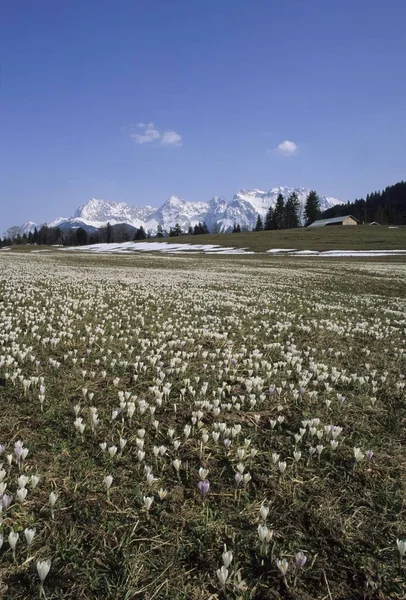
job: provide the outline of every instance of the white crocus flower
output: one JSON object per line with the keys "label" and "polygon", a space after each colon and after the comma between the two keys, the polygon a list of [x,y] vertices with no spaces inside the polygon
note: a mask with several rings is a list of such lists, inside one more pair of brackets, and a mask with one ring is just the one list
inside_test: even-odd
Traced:
{"label": "white crocus flower", "polygon": [[222,585],[224,588],[228,577],[228,575],[229,573],[227,568],[223,565],[221,568],[216,571],[216,573],[221,585]]}
{"label": "white crocus flower", "polygon": [[153,498],[151,497],[144,496],[143,498],[144,506],[147,511],[149,511],[153,502]]}
{"label": "white crocus flower", "polygon": [[37,571],[42,585],[50,570],[51,566],[51,562],[50,560],[46,560],[44,561],[38,561],[37,564]]}
{"label": "white crocus flower", "polygon": [[31,529],[27,528],[24,531],[25,539],[26,537],[27,545],[29,546],[31,545],[35,535],[36,531],[36,529],[35,528]]}
{"label": "white crocus flower", "polygon": [[280,560],[278,559],[276,562],[277,566],[284,577],[285,577],[286,574],[288,570],[289,564],[285,557],[284,559]]}
{"label": "white crocus flower", "polygon": [[224,567],[227,569],[230,565],[233,559],[233,554],[231,550],[227,551],[228,550],[225,550],[222,555],[223,563]]}
{"label": "white crocus flower", "polygon": [[269,510],[269,506],[266,506],[263,504],[260,509],[260,515],[263,521],[266,521],[267,515],[268,517]]}

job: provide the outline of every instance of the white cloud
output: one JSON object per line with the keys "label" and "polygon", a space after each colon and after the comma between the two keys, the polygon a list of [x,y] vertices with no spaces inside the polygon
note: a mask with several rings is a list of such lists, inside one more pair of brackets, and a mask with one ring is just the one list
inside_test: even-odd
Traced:
{"label": "white cloud", "polygon": [[175,131],[173,130],[167,130],[169,131],[164,131],[162,135],[161,143],[165,145],[171,145],[180,146],[182,143],[182,136]]}
{"label": "white cloud", "polygon": [[160,141],[161,144],[167,146],[178,146],[182,145],[182,136],[174,130],[169,130],[161,132],[157,130],[153,122],[145,123],[140,122],[135,126],[136,130],[131,131],[130,136],[137,144],[149,144]]}
{"label": "white cloud", "polygon": [[153,126],[155,125],[151,122],[147,124],[141,123],[137,123],[137,128],[142,131],[138,133],[137,132],[133,132],[130,134],[132,138],[138,144],[150,143],[155,140],[160,138],[160,134],[158,130]]}
{"label": "white cloud", "polygon": [[292,141],[286,140],[279,144],[275,150],[277,154],[284,156],[291,156],[297,153],[298,149],[298,147],[296,143]]}

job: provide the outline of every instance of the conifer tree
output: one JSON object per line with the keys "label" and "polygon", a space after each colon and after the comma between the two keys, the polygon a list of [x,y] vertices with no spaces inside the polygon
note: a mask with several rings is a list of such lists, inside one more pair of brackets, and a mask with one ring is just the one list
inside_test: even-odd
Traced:
{"label": "conifer tree", "polygon": [[267,212],[264,225],[264,229],[266,230],[270,230],[272,229],[273,217],[273,210],[272,206],[270,206]]}
{"label": "conifer tree", "polygon": [[306,200],[304,213],[305,219],[305,225],[307,226],[313,222],[319,219],[321,214],[320,205],[320,201],[316,191],[312,190],[309,194]]}
{"label": "conifer tree", "polygon": [[140,228],[136,230],[135,236],[135,240],[145,240],[147,236],[146,237],[146,233],[142,225]]}
{"label": "conifer tree", "polygon": [[297,195],[294,191],[289,197],[286,203],[284,212],[285,214],[285,228],[295,228],[299,227],[300,222],[299,217],[299,211],[300,205],[299,200]]}
{"label": "conifer tree", "polygon": [[285,228],[285,204],[284,199],[282,194],[279,194],[276,201],[275,207],[273,212],[272,225],[272,229],[281,229]]}
{"label": "conifer tree", "polygon": [[262,231],[263,229],[263,222],[261,216],[258,214],[254,231]]}
{"label": "conifer tree", "polygon": [[110,222],[108,222],[106,228],[106,241],[107,243],[111,243],[113,240],[112,226],[111,226]]}
{"label": "conifer tree", "polygon": [[76,243],[79,245],[86,245],[88,242],[88,235],[87,231],[84,228],[80,227],[76,230]]}
{"label": "conifer tree", "polygon": [[170,227],[169,237],[176,237],[181,235],[182,234],[182,230],[180,224],[178,223],[176,223],[174,227],[175,228]]}

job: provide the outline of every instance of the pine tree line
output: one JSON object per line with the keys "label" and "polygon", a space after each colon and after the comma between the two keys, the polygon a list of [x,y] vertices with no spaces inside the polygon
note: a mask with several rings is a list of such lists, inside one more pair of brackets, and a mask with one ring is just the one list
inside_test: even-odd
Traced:
{"label": "pine tree line", "polygon": [[[262,217],[258,214],[256,225],[253,231],[269,230],[288,229],[300,227],[300,203],[297,195],[294,191],[285,202],[283,195],[279,193],[274,207],[270,206],[267,212],[264,223]],[[305,226],[319,218],[321,213],[320,208],[320,201],[316,191],[311,191],[306,200],[304,212],[305,222]]]}
{"label": "pine tree line", "polygon": [[[32,232],[26,233],[22,235],[18,234],[12,238],[6,237],[0,240],[0,247],[15,245],[44,245],[51,246],[55,245],[70,246],[75,246],[90,245],[100,243],[119,243],[131,241],[140,241],[154,237],[162,238],[179,236],[184,234],[181,227],[178,223],[167,232],[161,225],[157,226],[156,236],[153,236],[146,232],[143,226],[136,228],[123,224],[112,225],[108,222],[106,226],[91,232],[81,227],[74,229],[62,230],[59,228],[52,228],[44,225]],[[191,235],[198,235],[210,233],[206,223],[199,223],[194,228],[190,227],[188,233]]]}
{"label": "pine tree line", "polygon": [[384,225],[406,225],[406,182],[402,181],[394,185],[386,187],[383,191],[367,194],[366,198],[357,199],[353,202],[349,202],[345,204],[332,207],[323,212],[322,218],[331,218],[340,216],[351,215],[356,218],[362,223],[366,223],[377,222]]}

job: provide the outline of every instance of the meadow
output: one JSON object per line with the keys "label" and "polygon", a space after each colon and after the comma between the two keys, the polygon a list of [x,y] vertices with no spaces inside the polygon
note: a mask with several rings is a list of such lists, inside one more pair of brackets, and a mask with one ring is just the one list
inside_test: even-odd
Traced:
{"label": "meadow", "polygon": [[255,252],[265,252],[272,248],[325,251],[336,250],[390,250],[406,248],[406,227],[389,228],[388,226],[378,226],[363,225],[355,227],[347,226],[340,226],[332,227],[287,229],[272,231],[246,232],[227,234],[209,234],[194,236],[182,236],[168,239],[165,241],[180,243],[187,243],[214,244],[232,246],[238,248],[246,248]]}
{"label": "meadow", "polygon": [[[406,261],[358,261],[259,256],[84,255],[56,251],[43,254],[0,252],[0,547],[0,596],[9,600],[53,599],[300,600],[399,600],[406,597]],[[238,240],[253,234],[232,234],[229,244],[238,247]],[[379,236],[400,235],[406,230],[381,230]],[[281,238],[265,247],[285,247]],[[391,249],[386,236],[381,247]]]}
{"label": "meadow", "polygon": [[[282,249],[294,249],[300,251],[328,251],[345,250],[390,251],[406,249],[406,227],[397,227],[360,225],[356,227],[326,227],[311,229],[306,228],[288,229],[272,231],[246,232],[227,234],[182,235],[177,237],[155,238],[145,240],[143,244],[153,244],[160,242],[180,244],[203,245],[212,244],[224,247],[230,247],[247,250],[256,253],[263,253],[275,248]],[[29,252],[41,250],[55,250],[52,246],[18,245],[13,246],[13,252]]]}

